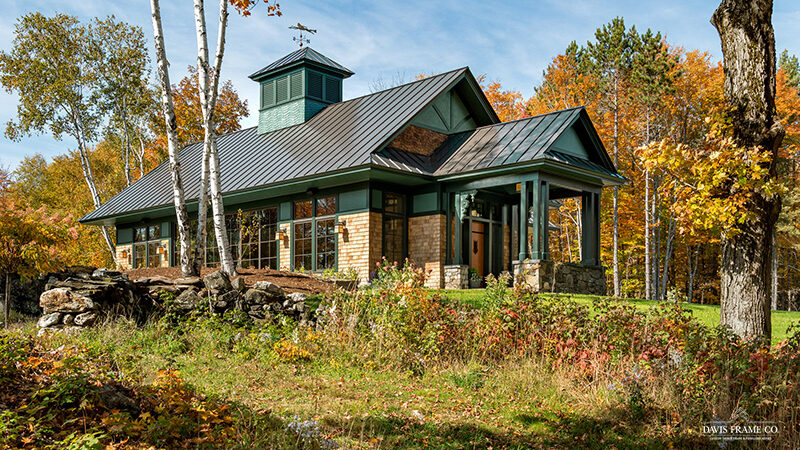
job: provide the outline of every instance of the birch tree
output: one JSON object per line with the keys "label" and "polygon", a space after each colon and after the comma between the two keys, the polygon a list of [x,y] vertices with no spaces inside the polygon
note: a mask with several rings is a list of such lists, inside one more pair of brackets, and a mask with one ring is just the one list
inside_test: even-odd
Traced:
{"label": "birch tree", "polygon": [[161,91],[162,114],[165,122],[167,138],[167,142],[173,195],[173,202],[176,214],[180,246],[180,264],[183,276],[188,276],[194,274],[193,266],[190,261],[190,229],[188,213],[185,202],[183,184],[181,174],[181,165],[178,152],[177,122],[173,105],[168,63],[164,39],[159,0],[151,0],[151,10],[159,84]]}
{"label": "birch tree", "polygon": [[[89,145],[95,138],[103,116],[98,101],[97,82],[87,47],[91,41],[86,29],[73,17],[61,14],[49,18],[39,13],[31,13],[18,19],[15,29],[12,51],[0,53],[0,82],[8,92],[18,94],[17,119],[7,122],[5,135],[13,140],[35,133],[50,132],[55,139],[60,140],[66,135],[74,139],[81,164],[83,176],[96,209],[103,203],[96,183],[89,155]],[[116,261],[114,242],[107,227],[102,226],[102,234],[112,259]]]}

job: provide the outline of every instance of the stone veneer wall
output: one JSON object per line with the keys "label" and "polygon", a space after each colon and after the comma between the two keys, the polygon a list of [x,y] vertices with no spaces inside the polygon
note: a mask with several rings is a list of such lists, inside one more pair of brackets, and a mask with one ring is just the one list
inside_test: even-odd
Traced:
{"label": "stone veneer wall", "polygon": [[346,233],[338,233],[338,267],[340,271],[352,268],[359,272],[359,282],[363,284],[369,282],[371,273],[374,272],[376,264],[380,261],[382,252],[382,214],[374,212],[364,212],[339,216],[337,220],[346,222]]}
{"label": "stone veneer wall", "polygon": [[511,226],[506,225],[503,231],[503,251],[502,253],[503,257],[502,268],[504,271],[509,271],[512,269],[509,266],[511,258]]}
{"label": "stone veneer wall", "polygon": [[526,260],[522,265],[515,261],[515,282],[525,282],[538,292],[550,292],[601,295],[606,295],[607,287],[605,276],[605,270],[603,266],[592,266],[575,263],[558,262],[539,260]]}
{"label": "stone veneer wall", "polygon": [[446,220],[443,214],[432,215],[409,218],[408,235],[408,250],[409,258],[417,267],[424,268],[428,276],[425,286],[436,289],[442,288],[444,283],[444,270],[446,247],[445,228]]}

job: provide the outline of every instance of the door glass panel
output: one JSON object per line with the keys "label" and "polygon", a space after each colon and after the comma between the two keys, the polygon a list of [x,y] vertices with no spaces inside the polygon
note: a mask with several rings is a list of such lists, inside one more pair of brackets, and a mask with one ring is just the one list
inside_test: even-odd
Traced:
{"label": "door glass panel", "polygon": [[295,270],[312,270],[312,226],[311,222],[294,223],[294,263],[293,265]]}
{"label": "door glass panel", "polygon": [[317,246],[317,261],[316,270],[319,271],[335,267],[336,237],[334,233],[335,221],[332,219],[325,219],[317,220],[317,228],[316,232]]}

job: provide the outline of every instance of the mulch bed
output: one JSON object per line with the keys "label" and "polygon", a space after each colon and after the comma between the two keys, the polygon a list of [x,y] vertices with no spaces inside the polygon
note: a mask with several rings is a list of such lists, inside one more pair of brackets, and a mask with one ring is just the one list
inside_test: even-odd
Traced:
{"label": "mulch bed", "polygon": [[[289,293],[300,292],[308,295],[325,293],[334,291],[335,287],[333,284],[305,274],[268,269],[238,269],[239,276],[234,278],[243,277],[247,285],[251,286],[258,281],[268,281],[276,284]],[[163,276],[171,279],[180,278],[182,275],[180,267],[165,267],[163,268],[148,268],[134,269],[126,272],[132,280],[146,277]],[[201,275],[205,276],[219,269],[206,267],[201,270]]]}

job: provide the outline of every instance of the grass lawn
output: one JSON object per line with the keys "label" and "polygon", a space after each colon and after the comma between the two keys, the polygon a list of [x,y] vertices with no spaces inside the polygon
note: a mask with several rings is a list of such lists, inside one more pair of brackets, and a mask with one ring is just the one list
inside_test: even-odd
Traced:
{"label": "grass lawn", "polygon": [[[800,325],[800,312],[792,311],[773,311],[772,316],[772,344],[776,344],[786,338],[788,329],[792,325]],[[712,327],[718,325],[720,320],[720,313],[719,306],[688,303],[684,303],[683,307],[690,312],[704,324]],[[482,308],[485,293],[485,289],[467,289],[463,290],[441,290],[446,297],[477,308]],[[571,299],[581,304],[591,307],[593,299],[599,298],[596,296],[572,294],[543,294],[559,298]],[[659,304],[660,302],[637,299],[620,299],[616,301],[629,303],[640,309],[647,309]],[[604,297],[610,300],[612,297]]]}

